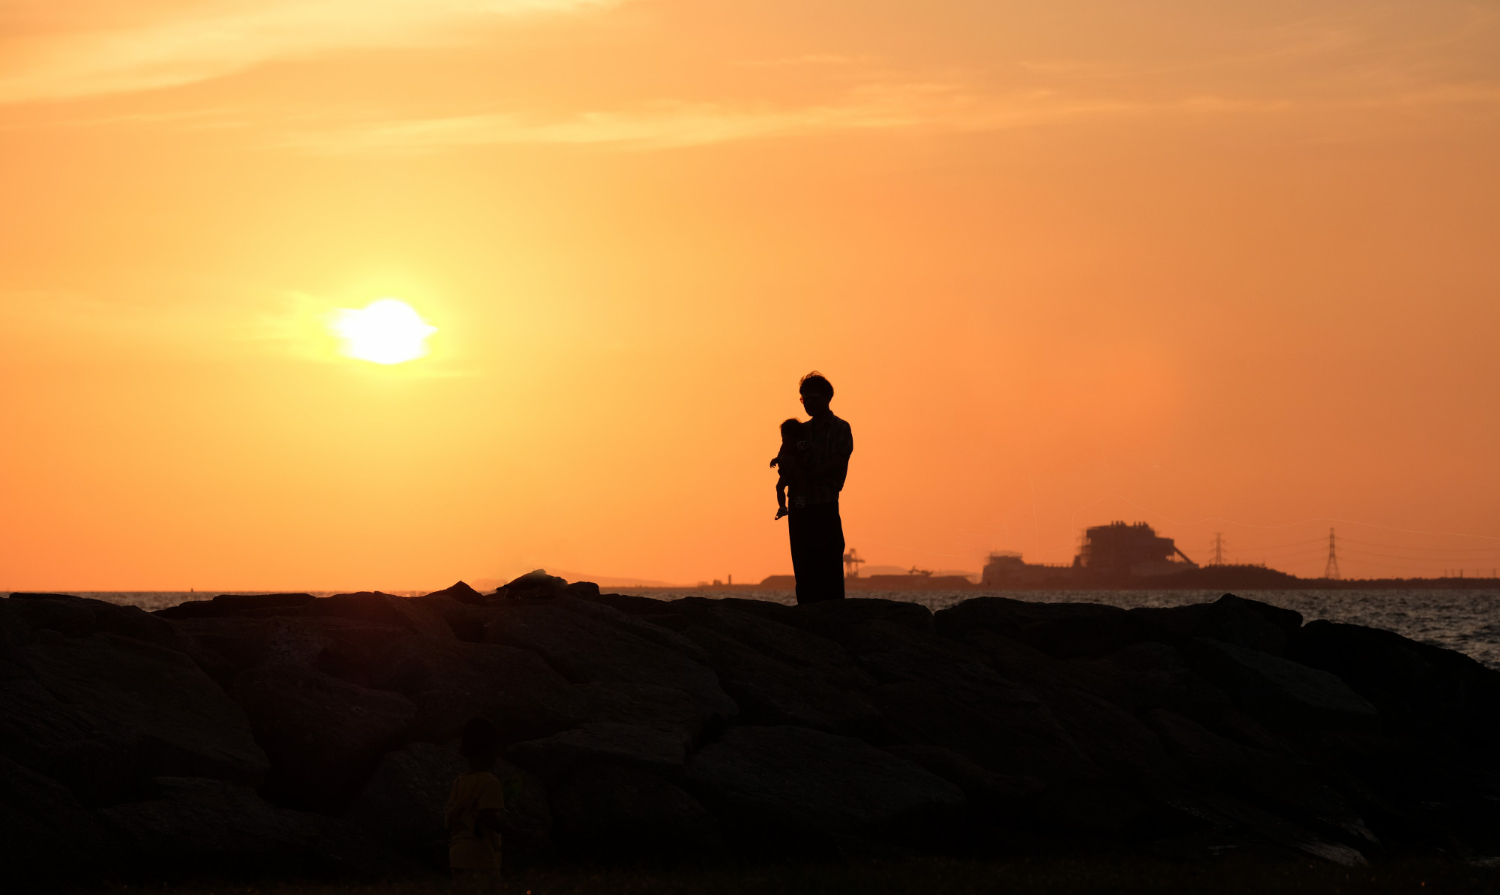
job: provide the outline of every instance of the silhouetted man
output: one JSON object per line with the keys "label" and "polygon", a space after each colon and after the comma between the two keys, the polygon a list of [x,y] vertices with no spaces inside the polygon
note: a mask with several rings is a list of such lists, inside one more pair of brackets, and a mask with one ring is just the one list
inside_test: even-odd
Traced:
{"label": "silhouetted man", "polygon": [[800,474],[789,485],[789,533],[798,604],[845,598],[842,561],[845,545],[839,510],[839,495],[844,485],[853,448],[852,431],[848,423],[834,415],[829,406],[834,393],[831,383],[819,373],[813,372],[803,377],[799,385],[802,403],[811,419],[806,425]]}

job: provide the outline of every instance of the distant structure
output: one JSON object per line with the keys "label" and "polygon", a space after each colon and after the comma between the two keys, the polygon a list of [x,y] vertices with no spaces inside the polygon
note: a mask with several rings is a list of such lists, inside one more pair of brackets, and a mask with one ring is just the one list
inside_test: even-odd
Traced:
{"label": "distant structure", "polygon": [[856,549],[852,548],[843,555],[843,561],[846,578],[857,578],[859,574],[859,566],[867,561],[858,556]]}
{"label": "distant structure", "polygon": [[1159,576],[1198,566],[1178,548],[1172,539],[1158,536],[1149,524],[1142,522],[1127,524],[1121,521],[1086,529],[1082,545],[1073,566],[1092,577]]}
{"label": "distant structure", "polygon": [[1337,560],[1336,553],[1335,531],[1331,526],[1330,531],[1328,548],[1329,550],[1323,578],[1331,580],[1339,580],[1341,576]]}
{"label": "distant structure", "polygon": [[1224,565],[1222,533],[1216,532],[1212,547],[1213,553],[1212,558],[1208,564],[1212,566],[1220,566]]}
{"label": "distant structure", "polygon": [[1074,567],[1025,563],[1020,553],[1009,551],[991,551],[981,574],[980,587],[1001,587],[1038,584],[1054,580],[1071,578],[1074,573]]}

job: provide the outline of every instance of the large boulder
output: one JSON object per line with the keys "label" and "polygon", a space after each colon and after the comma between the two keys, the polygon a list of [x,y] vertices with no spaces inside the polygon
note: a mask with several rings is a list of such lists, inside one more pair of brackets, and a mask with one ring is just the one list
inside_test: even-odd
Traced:
{"label": "large boulder", "polygon": [[1038,687],[1038,694],[1084,754],[1095,764],[1121,781],[1159,781],[1179,777],[1178,767],[1164,748],[1157,735],[1131,712],[1110,701],[1083,690],[1059,686]]}
{"label": "large boulder", "polygon": [[548,599],[567,596],[589,598],[598,597],[600,593],[598,586],[591,582],[577,582],[570,584],[563,578],[547,574],[544,570],[538,569],[518,577],[497,589],[495,596],[499,598],[522,599]]}
{"label": "large boulder", "polygon": [[1104,772],[1087,757],[1044,703],[1034,697],[1030,701],[973,703],[926,683],[895,683],[878,686],[871,695],[882,716],[882,741],[892,745],[934,745],[948,748],[995,772],[1029,776],[1047,782],[1077,778],[1098,779]]}
{"label": "large boulder", "polygon": [[980,823],[1023,824],[1028,820],[1034,798],[1046,788],[1041,782],[1032,777],[994,773],[954,751],[940,746],[922,745],[894,745],[885,748],[893,755],[917,765],[957,786],[964,794],[970,811]]}
{"label": "large boulder", "polygon": [[427,598],[446,597],[459,603],[473,605],[482,605],[488,602],[488,598],[462,580],[449,587],[426,595]]}
{"label": "large boulder", "polygon": [[218,780],[195,778],[156,778],[157,797],[146,801],[119,805],[99,811],[100,820],[117,835],[128,855],[127,870],[153,878],[179,878],[208,872],[216,876],[284,876],[331,870],[345,875],[380,876],[382,857],[371,841],[356,830],[330,818],[272,807],[247,787]]}
{"label": "large boulder", "polygon": [[341,679],[362,686],[369,686],[371,677],[383,673],[400,642],[422,639],[404,626],[360,619],[331,616],[262,618],[229,616],[220,618],[194,618],[175,622],[189,642],[188,653],[204,670],[227,687],[239,673],[263,664],[297,665],[315,667]]}
{"label": "large boulder", "polygon": [[274,594],[238,594],[220,595],[208,600],[189,601],[154,612],[156,616],[176,621],[186,619],[241,617],[268,618],[301,615],[307,606],[315,600],[313,595],[305,593],[278,593]]}
{"label": "large boulder", "polygon": [[549,605],[522,605],[495,612],[486,629],[486,642],[534,651],[573,683],[620,682],[653,685],[681,690],[691,697],[707,717],[727,719],[738,714],[738,707],[720,686],[713,671],[676,650],[648,640],[609,621]]}
{"label": "large boulder", "polygon": [[1312,768],[1289,753],[1274,753],[1230,740],[1188,718],[1160,708],[1147,714],[1146,721],[1158,733],[1173,757],[1204,789],[1220,792],[1270,811],[1322,836],[1364,847],[1380,844],[1361,816],[1338,791],[1322,781]]}
{"label": "large boulder", "polygon": [[[846,649],[832,639],[816,635],[796,626],[714,601],[690,598],[681,602],[686,605],[682,615],[694,626],[706,628],[785,665],[811,672],[832,686],[847,689],[867,689],[876,682],[854,662]],[[826,607],[857,606],[863,602],[887,604],[888,601],[852,601],[846,600],[806,604],[808,608],[816,610]],[[896,613],[896,623],[910,623],[909,613]],[[890,603],[888,605],[901,607],[913,604]],[[752,601],[735,601],[742,604]]]}
{"label": "large boulder", "polygon": [[204,616],[174,619],[173,624],[187,641],[186,652],[198,664],[200,668],[222,686],[229,687],[235,675],[264,661],[269,651],[272,637],[272,619],[232,616]]}
{"label": "large boulder", "polygon": [[[597,601],[580,599],[563,599],[556,602],[556,607],[608,623],[648,642],[675,651],[700,664],[707,664],[707,657],[700,646],[677,631],[681,621],[675,615],[646,620],[637,618],[629,614]],[[672,621],[673,625],[667,626],[657,622]]]}
{"label": "large boulder", "polygon": [[851,654],[883,684],[872,691],[872,698],[882,717],[883,737],[890,744],[944,746],[996,772],[1026,775],[1045,780],[1101,776],[1100,768],[1088,759],[1048,706],[1032,691],[1000,675],[978,652],[948,639],[884,621],[865,622],[847,641]]}
{"label": "large boulder", "polygon": [[512,744],[505,752],[508,759],[550,781],[556,781],[582,767],[600,764],[625,765],[669,775],[681,772],[690,740],[679,728],[659,728],[636,724],[614,723],[592,723],[545,738]]}
{"label": "large boulder", "polygon": [[1195,637],[1206,637],[1237,646],[1283,656],[1302,623],[1302,616],[1297,612],[1225,593],[1217,602],[1163,608],[1145,607],[1129,610],[1130,616],[1161,628],[1178,642]]}
{"label": "large boulder", "polygon": [[[738,703],[745,722],[765,724],[788,724],[811,727],[837,733],[859,734],[873,729],[880,716],[866,695],[876,682],[844,656],[844,666],[798,665],[780,658],[774,658],[715,630],[693,625],[683,631],[703,647],[725,691]],[[803,637],[810,636],[794,629],[786,629]],[[822,641],[834,649],[842,650],[834,643]]]}
{"label": "large boulder", "polygon": [[373,688],[403,693],[416,707],[408,738],[441,744],[459,735],[465,723],[476,716],[488,717],[499,727],[504,743],[543,737],[575,726],[590,718],[591,694],[579,691],[535,653],[509,646],[411,638],[395,644],[383,667],[376,670],[369,682]]}
{"label": "large boulder", "polygon": [[[467,763],[452,745],[413,743],[386,754],[358,797],[343,815],[345,819],[367,831],[384,847],[408,853],[437,869],[446,868],[449,837],[445,824],[446,803],[456,778],[469,772]],[[492,771],[506,789],[506,807],[501,817],[506,829],[501,839],[508,854],[521,847],[523,851],[535,848],[546,836],[551,824],[547,793],[538,778],[502,760]]]}
{"label": "large boulder", "polygon": [[848,650],[864,670],[881,683],[907,682],[930,684],[962,698],[983,701],[999,698],[1008,701],[1034,701],[1034,697],[1014,682],[997,672],[980,652],[946,638],[882,620],[865,622],[846,639]]}
{"label": "large boulder", "polygon": [[108,633],[149,643],[168,649],[183,651],[185,647],[182,637],[170,623],[137,607],[117,605],[103,601],[59,594],[13,593],[6,603],[7,607],[31,628],[52,630],[71,637],[85,637],[98,633]]}
{"label": "large boulder", "polygon": [[442,592],[438,592],[421,597],[410,598],[413,603],[420,605],[444,619],[449,628],[458,639],[473,643],[483,642],[486,616],[480,609],[489,599],[483,597],[478,603],[467,599],[459,600]]}
{"label": "large boulder", "polygon": [[1289,656],[1308,666],[1335,674],[1378,708],[1384,720],[1398,731],[1421,734],[1437,732],[1492,749],[1500,746],[1500,673],[1460,653],[1417,642],[1388,631],[1319,620],[1305,626],[1295,639]]}
{"label": "large boulder", "polygon": [[841,642],[867,622],[878,621],[903,626],[922,633],[934,632],[934,615],[924,606],[917,603],[880,599],[852,598],[797,605],[793,610],[796,622],[792,622],[817,635]]}
{"label": "large boulder", "polygon": [[1161,638],[1159,630],[1145,620],[1132,616],[1122,608],[1088,603],[1035,603],[999,597],[978,597],[940,611],[933,616],[937,633],[960,641],[975,628],[986,628],[1059,658],[1100,657],[1137,642]]}
{"label": "large boulder", "polygon": [[443,615],[433,609],[431,603],[399,597],[381,592],[359,592],[335,595],[313,601],[306,607],[306,615],[313,617],[329,617],[359,620],[402,628],[415,634],[440,640],[454,640],[455,635]]}
{"label": "large boulder", "polygon": [[723,851],[724,845],[716,818],[687,792],[660,776],[640,767],[607,764],[585,767],[555,788],[550,799],[558,844],[569,853],[594,859],[601,858],[637,862],[644,858],[703,857]]}
{"label": "large boulder", "polygon": [[704,748],[689,760],[687,777],[690,787],[741,836],[790,844],[822,844],[852,837],[917,837],[950,824],[965,808],[964,796],[956,786],[918,766],[856,739],[798,727],[732,727],[720,741]]}
{"label": "large boulder", "polygon": [[1198,638],[1190,642],[1189,658],[1240,704],[1256,715],[1289,722],[1372,728],[1377,720],[1377,710],[1336,675],[1276,656],[1206,638]]}
{"label": "large boulder", "polygon": [[0,856],[8,886],[14,891],[35,891],[93,881],[118,867],[122,857],[117,839],[59,783],[0,756]]}
{"label": "large boulder", "polygon": [[361,688],[305,666],[271,664],[246,671],[236,678],[233,689],[272,765],[265,789],[267,796],[283,806],[333,813],[339,811],[350,801],[386,751],[411,724],[416,713],[412,702],[400,694]]}
{"label": "large boulder", "polygon": [[72,639],[44,630],[32,642],[15,651],[16,667],[0,685],[0,754],[67,785],[84,804],[106,804],[138,796],[148,777],[169,775],[211,776],[255,786],[267,771],[267,759],[253,737],[246,714],[184,654],[138,640],[105,633]]}
{"label": "large boulder", "polygon": [[696,741],[709,717],[702,710],[694,700],[681,690],[644,684],[610,682],[572,685],[571,692],[578,700],[582,719],[589,722],[605,722],[641,724],[659,728],[679,729],[688,740]]}
{"label": "large boulder", "polygon": [[1214,715],[1230,701],[1225,692],[1192,668],[1177,648],[1159,641],[1147,641],[1124,648],[1097,662],[1096,667],[1119,683],[1127,693],[1129,702],[1136,711],[1164,708],[1193,717]]}
{"label": "large boulder", "polygon": [[13,650],[30,641],[32,635],[31,628],[13,607],[19,604],[14,604],[8,600],[0,600],[0,660],[9,660]]}

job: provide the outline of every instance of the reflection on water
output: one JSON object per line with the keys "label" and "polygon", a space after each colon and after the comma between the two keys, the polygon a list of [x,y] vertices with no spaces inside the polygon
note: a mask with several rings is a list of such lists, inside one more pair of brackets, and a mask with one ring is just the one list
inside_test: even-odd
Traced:
{"label": "reflection on water", "polygon": [[[1240,596],[1299,611],[1306,620],[1325,619],[1387,629],[1421,642],[1461,651],[1492,667],[1500,668],[1500,590],[1384,590],[1238,591]],[[993,595],[1038,602],[1090,602],[1124,607],[1161,607],[1213,601],[1222,594],[1218,591],[1009,591]],[[212,598],[213,594],[172,592],[74,592],[81,596],[154,610],[191,600]],[[858,598],[880,598],[922,603],[935,611],[984,593],[976,591],[859,591]],[[795,602],[790,591],[723,591],[642,589],[622,588],[618,592],[670,599],[685,596],[728,596],[768,600],[788,604]],[[399,596],[415,596],[421,592],[393,591]],[[334,592],[312,592],[320,597]]]}

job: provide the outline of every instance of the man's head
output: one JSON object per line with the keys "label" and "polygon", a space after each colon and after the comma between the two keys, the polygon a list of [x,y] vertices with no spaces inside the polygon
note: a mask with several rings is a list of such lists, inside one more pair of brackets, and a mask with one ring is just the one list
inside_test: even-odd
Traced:
{"label": "man's head", "polygon": [[460,754],[468,761],[471,771],[486,771],[492,768],[499,755],[500,747],[500,738],[498,729],[494,723],[487,718],[477,717],[467,722],[462,732],[460,746]]}
{"label": "man's head", "polygon": [[834,395],[834,389],[830,381],[816,370],[802,377],[799,384],[799,390],[804,408],[810,415],[815,417],[828,412],[830,402]]}

